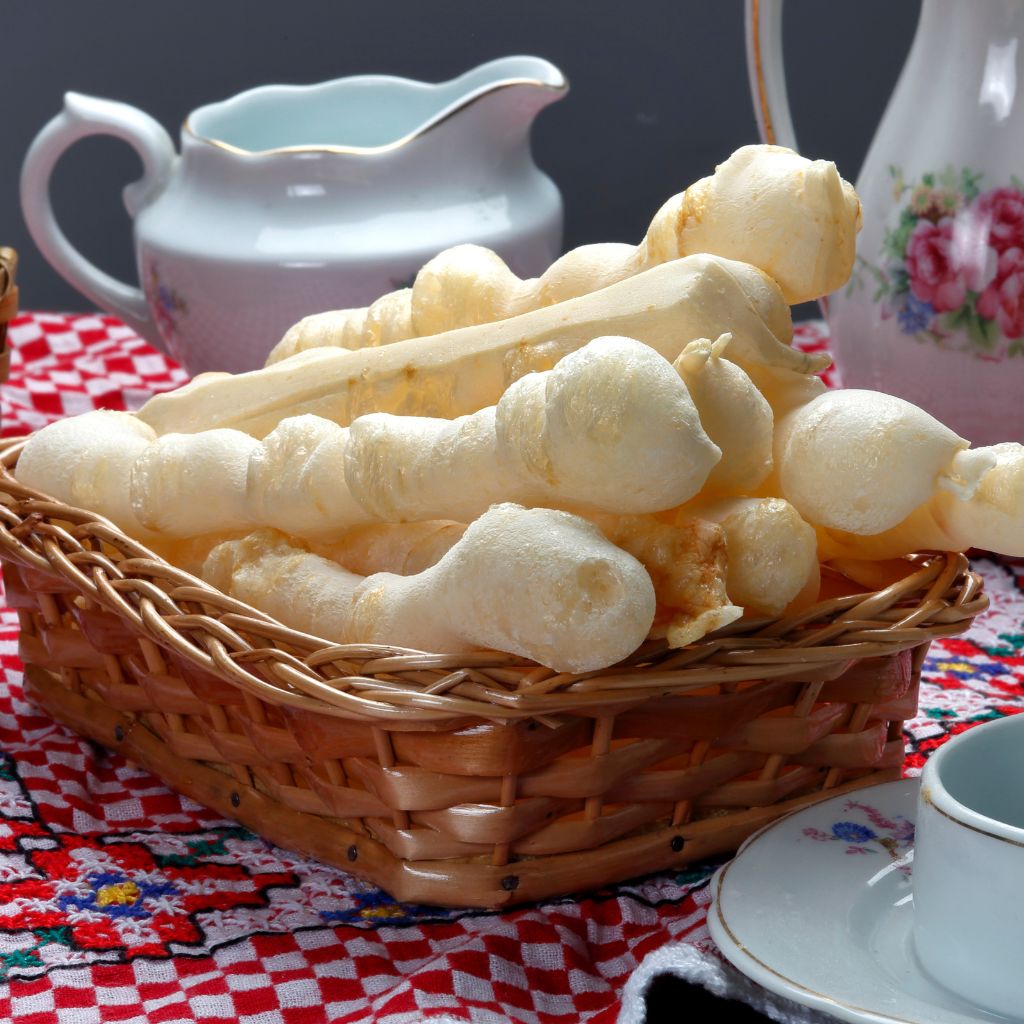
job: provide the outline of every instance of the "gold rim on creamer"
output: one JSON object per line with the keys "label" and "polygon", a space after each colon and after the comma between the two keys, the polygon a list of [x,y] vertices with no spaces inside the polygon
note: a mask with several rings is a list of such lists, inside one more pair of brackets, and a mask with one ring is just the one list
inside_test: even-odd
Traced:
{"label": "gold rim on creamer", "polygon": [[251,150],[214,138],[201,135],[191,127],[191,116],[182,123],[182,131],[194,139],[239,156],[256,157],[290,154],[323,153],[335,155],[376,155],[394,151],[403,147],[428,133],[485,96],[509,87],[529,85],[555,92],[566,92],[569,87],[568,78],[562,74],[557,84],[529,78],[511,78],[502,80],[494,85],[482,87],[452,108],[446,110],[406,135],[392,142],[378,146],[304,145],[277,147],[261,150]]}

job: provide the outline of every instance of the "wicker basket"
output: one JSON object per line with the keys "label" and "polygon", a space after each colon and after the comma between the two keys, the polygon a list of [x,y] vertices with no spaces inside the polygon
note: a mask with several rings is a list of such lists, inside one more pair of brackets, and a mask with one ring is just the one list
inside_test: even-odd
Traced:
{"label": "wicker basket", "polygon": [[0,546],[9,603],[19,611],[27,694],[60,721],[161,776],[169,785],[280,844],[342,867],[384,887],[398,900],[438,905],[494,907],[574,892],[731,851],[753,830],[805,801],[899,776],[903,756],[902,721],[915,712],[919,669],[930,639],[962,632],[987,602],[963,555],[920,555],[908,561],[906,578],[880,592],[833,598],[791,619],[742,621],[680,652],[653,642],[615,668],[574,677],[505,654],[443,655],[374,646],[333,646],[289,629],[158,559],[101,518],[42,497],[18,484],[10,474],[21,443],[0,445]]}
{"label": "wicker basket", "polygon": [[18,290],[15,280],[17,264],[17,254],[14,249],[0,246],[0,381],[6,380],[9,374],[10,352],[7,340],[7,327],[9,322],[18,312]]}

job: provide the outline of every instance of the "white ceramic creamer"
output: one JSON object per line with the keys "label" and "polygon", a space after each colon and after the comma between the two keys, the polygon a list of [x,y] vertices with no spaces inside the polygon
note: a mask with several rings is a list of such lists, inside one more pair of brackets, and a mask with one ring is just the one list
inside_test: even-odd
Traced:
{"label": "white ceramic creamer", "polygon": [[[538,276],[561,252],[562,202],[557,187],[535,166],[530,149],[530,127],[539,111],[565,94],[568,84],[558,69],[543,59],[521,55],[493,61],[438,85],[387,76],[357,76],[311,86],[263,86],[192,112],[181,129],[181,155],[157,121],[129,105],[68,93],[63,111],[43,128],[26,155],[21,178],[22,209],[31,235],[50,264],[100,308],[116,315],[195,373],[214,370],[236,372],[256,368],[290,325],[313,312],[366,305],[382,294],[410,283],[419,267],[444,248],[469,241],[492,248],[521,276]],[[116,280],[98,269],[71,245],[56,222],[49,196],[49,178],[62,153],[78,139],[104,133],[128,141],[141,157],[145,174],[123,192],[133,220],[140,288]]]}

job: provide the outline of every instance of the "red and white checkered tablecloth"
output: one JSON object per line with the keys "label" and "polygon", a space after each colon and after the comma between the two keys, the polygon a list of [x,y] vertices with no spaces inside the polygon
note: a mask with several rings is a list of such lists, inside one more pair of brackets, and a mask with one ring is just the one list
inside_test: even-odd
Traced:
{"label": "red and white checkered tablecloth", "polygon": [[[710,866],[650,877],[577,897],[501,913],[447,911],[399,904],[376,888],[338,870],[282,850],[166,789],[154,777],[53,723],[23,699],[15,612],[0,607],[0,928],[0,1018],[23,1024],[175,1024],[195,1021],[252,1024],[475,1022],[482,1024],[607,1024],[640,1020],[645,980],[656,970],[675,970],[688,957],[714,964],[715,953],[705,926]],[[182,384],[186,376],[112,317],[26,314],[11,325],[12,374],[2,393],[4,432],[18,434],[95,407],[136,408],[152,393]],[[911,769],[947,737],[978,721],[1024,709],[1024,598],[1018,569],[983,562],[993,606],[967,637],[937,643],[928,662],[921,717],[907,727]],[[802,348],[824,347],[822,327],[810,324],[798,332]]]}

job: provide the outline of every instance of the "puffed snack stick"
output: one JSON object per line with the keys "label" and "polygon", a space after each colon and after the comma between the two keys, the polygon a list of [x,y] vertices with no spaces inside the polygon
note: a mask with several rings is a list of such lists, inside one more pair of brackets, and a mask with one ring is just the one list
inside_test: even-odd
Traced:
{"label": "puffed snack stick", "polygon": [[852,272],[856,233],[860,226],[860,204],[852,187],[840,177],[833,163],[807,160],[790,150],[770,145],[749,145],[736,151],[710,175],[669,199],[655,215],[640,246],[612,243],[584,245],[560,257],[540,278],[520,280],[494,251],[475,245],[461,245],[442,252],[422,268],[411,287],[384,295],[369,307],[314,314],[293,325],[269,356],[268,365],[312,347],[331,345],[354,350],[501,320],[562,302],[619,282],[667,261],[703,252],[753,264],[777,281],[788,304],[812,300],[839,288]]}
{"label": "puffed snack stick", "polygon": [[699,255],[661,265],[637,276],[588,295],[504,321],[364,350],[314,349],[265,368],[238,375],[202,375],[178,390],[150,398],[138,414],[160,434],[232,427],[262,438],[287,417],[311,412],[344,426],[363,413],[376,412],[455,418],[496,403],[510,384],[527,373],[552,368],[561,358],[599,336],[618,335],[638,339],[672,362],[691,340],[732,332],[728,358],[740,365],[765,367],[768,374],[788,369],[803,374],[816,372],[831,363],[828,356],[807,354],[791,347],[792,327],[789,310],[776,284],[754,267],[712,256]]}
{"label": "puffed snack stick", "polygon": [[475,522],[435,566],[411,577],[382,573],[363,578],[289,541],[277,532],[264,530],[214,548],[203,566],[203,578],[221,591],[260,608],[284,624],[330,641],[341,643],[378,643],[429,651],[459,653],[479,649],[495,649],[530,658],[557,671],[590,672],[614,664],[634,651],[649,633],[655,610],[655,593],[649,577],[638,561],[606,540],[594,525],[566,512],[498,504]]}

